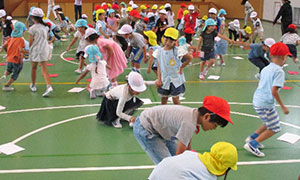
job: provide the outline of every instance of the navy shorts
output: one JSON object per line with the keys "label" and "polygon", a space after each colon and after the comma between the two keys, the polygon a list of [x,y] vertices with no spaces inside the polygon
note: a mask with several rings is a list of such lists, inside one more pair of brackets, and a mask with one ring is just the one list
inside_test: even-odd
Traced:
{"label": "navy shorts", "polygon": [[293,55],[289,57],[292,57],[297,58],[297,50],[296,46],[291,44],[287,44],[288,47],[290,52],[290,53]]}
{"label": "navy shorts", "polygon": [[[141,48],[133,48],[133,46],[131,51],[133,54],[134,55],[132,61],[136,63],[140,64],[144,56],[144,53],[143,52],[139,54],[141,55],[138,54],[138,53],[140,49]],[[139,57],[135,57],[138,56],[139,55]]]}
{"label": "navy shorts", "polygon": [[160,96],[165,97],[167,97],[171,95],[173,97],[180,96],[178,95],[183,95],[185,92],[185,88],[184,84],[183,84],[176,88],[175,87],[172,82],[171,84],[170,82],[170,86],[168,90],[164,89],[163,90],[160,86],[158,89],[158,92]]}
{"label": "navy shorts", "polygon": [[215,51],[211,51],[213,52],[204,52],[204,57],[199,59],[203,60],[201,61],[206,61],[212,59],[216,58],[215,57]]}
{"label": "navy shorts", "polygon": [[23,67],[23,63],[18,64],[7,62],[7,66],[6,69],[9,73],[13,73],[12,74],[11,78],[14,80],[18,80],[17,79]]}
{"label": "navy shorts", "polygon": [[81,55],[84,59],[84,56],[85,52],[83,51],[79,51],[81,52],[76,53],[76,59],[80,59],[79,58]]}

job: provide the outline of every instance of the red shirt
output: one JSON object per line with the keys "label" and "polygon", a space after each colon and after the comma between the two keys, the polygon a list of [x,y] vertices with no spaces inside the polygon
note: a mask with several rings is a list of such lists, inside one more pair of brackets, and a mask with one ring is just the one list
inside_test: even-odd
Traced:
{"label": "red shirt", "polygon": [[188,28],[194,29],[195,27],[196,21],[197,15],[198,17],[198,12],[195,12],[191,14],[186,14],[184,17],[185,29]]}
{"label": "red shirt", "polygon": [[183,10],[184,12],[183,8],[180,8],[177,13],[177,19],[181,19],[183,16]]}

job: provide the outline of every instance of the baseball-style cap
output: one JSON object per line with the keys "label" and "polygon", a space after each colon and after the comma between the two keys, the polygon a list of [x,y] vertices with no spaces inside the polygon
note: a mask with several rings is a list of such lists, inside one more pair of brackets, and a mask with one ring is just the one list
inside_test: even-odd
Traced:
{"label": "baseball-style cap", "polygon": [[101,7],[105,10],[109,9],[108,8],[108,5],[106,4],[105,4]]}
{"label": "baseball-style cap", "polygon": [[234,27],[240,28],[240,21],[238,19],[234,19],[233,23]]}
{"label": "baseball-style cap", "polygon": [[155,16],[153,12],[149,12],[147,15],[148,18],[150,18]]}
{"label": "baseball-style cap", "polygon": [[171,4],[169,3],[167,3],[163,6],[166,8],[170,8],[171,6]]}
{"label": "baseball-style cap", "polygon": [[163,14],[167,15],[167,11],[164,9],[163,9],[159,11],[159,14]]}
{"label": "baseball-style cap", "polygon": [[121,29],[118,30],[118,33],[122,35],[127,34],[129,34],[133,32],[133,30],[131,26],[132,25],[126,24],[122,26]]}
{"label": "baseball-style cap", "polygon": [[269,48],[274,44],[277,42],[272,38],[269,38],[265,39],[265,40],[263,44],[269,47]]}
{"label": "baseball-style cap", "polygon": [[93,34],[97,34],[96,30],[92,28],[88,28],[85,32],[85,34],[84,38],[86,39]]}
{"label": "baseball-style cap", "polygon": [[253,11],[250,15],[250,19],[251,18],[257,17],[257,12]]}
{"label": "baseball-style cap", "polygon": [[270,49],[270,55],[283,56],[287,55],[291,56],[293,54],[291,54],[287,45],[281,42],[279,42],[274,44],[273,44]]}
{"label": "baseball-style cap", "polygon": [[19,21],[14,24],[14,29],[11,34],[12,37],[21,37],[23,36],[23,32],[26,31],[26,27],[25,24]]}
{"label": "baseball-style cap", "polygon": [[140,19],[141,17],[139,11],[135,9],[134,9],[130,11],[129,14],[130,16]]}
{"label": "baseball-style cap", "polygon": [[204,25],[203,31],[205,31],[208,25],[209,26],[216,26],[217,25],[216,21],[210,18],[208,18],[205,22],[205,27]]}
{"label": "baseball-style cap", "polygon": [[6,20],[7,19],[8,20],[12,20],[12,17],[11,16],[7,16]]}
{"label": "baseball-style cap", "polygon": [[42,17],[44,16],[44,13],[42,9],[40,8],[34,8],[31,13],[31,16]]}
{"label": "baseball-style cap", "polygon": [[167,28],[164,34],[165,37],[168,37],[174,39],[172,40],[177,40],[178,38],[179,33],[177,29],[170,27],[168,28]]}
{"label": "baseball-style cap", "polygon": [[180,7],[185,8],[186,7],[185,3],[181,3],[180,6]]}
{"label": "baseball-style cap", "polygon": [[4,17],[5,15],[6,17],[6,11],[3,9],[1,9],[0,12],[0,18]]}
{"label": "baseball-style cap", "polygon": [[200,152],[198,155],[199,158],[208,170],[211,173],[218,176],[222,175],[226,172],[229,167],[233,170],[237,170],[237,167],[238,155],[236,147],[230,143],[224,142],[218,142],[211,147],[210,152],[206,152],[202,154]]}
{"label": "baseball-style cap", "polygon": [[81,17],[86,19],[87,18],[89,17],[85,14],[81,14],[83,15]]}
{"label": "baseball-style cap", "polygon": [[189,5],[188,8],[188,10],[194,10],[195,9],[194,5]]}
{"label": "baseball-style cap", "polygon": [[152,9],[156,10],[158,7],[158,5],[154,4],[151,9]]}
{"label": "baseball-style cap", "polygon": [[209,13],[213,14],[217,14],[217,10],[214,8],[210,8],[208,12]]}
{"label": "baseball-style cap", "polygon": [[132,7],[133,9],[137,9],[139,7],[135,4],[133,4]]}
{"label": "baseball-style cap", "polygon": [[99,9],[101,9],[101,6],[100,5],[96,5],[94,9],[96,11]]}
{"label": "baseball-style cap", "polygon": [[87,21],[84,19],[78,19],[75,24],[75,27],[84,27],[89,28]]}
{"label": "baseball-style cap", "polygon": [[185,28],[184,33],[189,34],[195,34],[195,32],[192,28],[188,27],[189,28]]}
{"label": "baseball-style cap", "polygon": [[143,79],[142,75],[136,72],[130,72],[128,76],[128,83],[132,90],[136,91],[137,92],[142,92],[146,90],[146,86]]}
{"label": "baseball-style cap", "polygon": [[156,33],[155,33],[151,30],[149,31],[145,31],[143,32],[145,36],[149,37],[148,38],[149,44],[152,46],[157,46],[157,39],[156,41],[157,37]]}
{"label": "baseball-style cap", "polygon": [[120,8],[118,4],[113,4],[112,7],[112,9],[119,9]]}
{"label": "baseball-style cap", "polygon": [[203,107],[212,112],[216,114],[232,124],[234,124],[233,123],[230,117],[230,107],[227,101],[219,97],[213,96],[206,96],[203,101]]}
{"label": "baseball-style cap", "polygon": [[55,5],[53,8],[54,12],[55,11],[61,7],[59,5]]}
{"label": "baseball-style cap", "polygon": [[292,24],[291,24],[287,27],[292,29],[295,30],[297,29],[296,25]]}

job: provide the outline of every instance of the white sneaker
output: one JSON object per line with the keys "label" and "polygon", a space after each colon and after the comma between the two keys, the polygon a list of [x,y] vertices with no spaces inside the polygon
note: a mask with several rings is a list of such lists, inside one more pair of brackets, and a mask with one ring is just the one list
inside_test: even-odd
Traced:
{"label": "white sneaker", "polygon": [[260,73],[256,73],[258,74],[255,74],[255,78],[259,80],[260,80]]}
{"label": "white sneaker", "polygon": [[[251,143],[249,142],[253,140],[252,139],[249,135],[245,140],[245,143]],[[259,142],[257,148],[262,149],[264,149],[264,145],[260,143]]]}
{"label": "white sneaker", "polygon": [[112,125],[116,128],[122,128],[122,124],[120,122],[120,118],[117,118],[116,120],[112,122]]}
{"label": "white sneaker", "polygon": [[5,91],[13,91],[15,89],[13,87],[9,86],[10,87],[3,86],[2,90]]}
{"label": "white sneaker", "polygon": [[75,72],[79,74],[83,73],[82,72],[82,70],[81,69],[77,69],[73,72]]}
{"label": "white sneaker", "polygon": [[200,74],[199,76],[200,80],[204,80],[204,75]]}
{"label": "white sneaker", "polygon": [[30,84],[30,88],[32,92],[36,92],[37,90],[36,86],[32,84]]}
{"label": "white sneaker", "polygon": [[95,99],[96,97],[96,91],[93,89],[91,89],[90,92],[90,97],[91,99]]}
{"label": "white sneaker", "polygon": [[226,65],[224,60],[223,62],[221,61],[220,65],[223,66],[225,66]]}
{"label": "white sneaker", "polygon": [[41,96],[45,97],[49,96],[51,93],[52,91],[53,93],[53,89],[52,86],[49,86],[46,90],[44,94]]}
{"label": "white sneaker", "polygon": [[134,123],[135,122],[129,122],[129,127],[133,127]]}
{"label": "white sneaker", "polygon": [[250,144],[251,143],[247,143],[244,145],[244,149],[245,149],[249,152],[250,152],[254,155],[258,157],[265,157],[265,154],[262,152],[257,148],[252,147]]}

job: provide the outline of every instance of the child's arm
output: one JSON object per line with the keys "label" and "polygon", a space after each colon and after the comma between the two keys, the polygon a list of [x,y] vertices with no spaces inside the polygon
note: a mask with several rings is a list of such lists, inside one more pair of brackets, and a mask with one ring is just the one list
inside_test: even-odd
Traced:
{"label": "child's arm", "polygon": [[78,84],[80,80],[84,78],[89,72],[89,70],[85,70],[78,78],[75,83],[76,84]]}
{"label": "child's arm", "polygon": [[3,50],[7,51],[8,44],[7,43],[9,42],[6,42],[2,47],[0,51],[1,53]]}
{"label": "child's arm", "polygon": [[62,19],[59,13],[57,13],[58,19],[59,17],[59,22],[62,23]]}
{"label": "child's arm", "polygon": [[161,73],[159,62],[157,62],[157,81],[155,83],[156,87],[158,88],[162,86]]}
{"label": "child's arm", "polygon": [[281,100],[278,90],[280,88],[276,86],[273,86],[272,89],[272,94],[273,96],[276,100],[280,106],[284,114],[289,114],[289,111],[285,106]]}
{"label": "child's arm", "polygon": [[103,32],[102,28],[99,28],[99,32],[108,39],[109,39],[109,36],[105,33]]}
{"label": "child's arm", "polygon": [[240,41],[234,41],[234,44],[238,44],[238,45],[246,47],[250,47],[251,43],[248,43]]}
{"label": "child's arm", "polygon": [[34,38],[30,33],[29,46],[30,47],[31,47],[33,43],[34,39]]}
{"label": "child's arm", "polygon": [[146,58],[147,53],[146,50],[146,46],[144,46],[143,49],[143,55],[144,53],[143,60],[145,64],[147,61],[147,56]]}
{"label": "child's arm", "polygon": [[296,43],[296,47],[297,46],[300,44],[300,40],[299,39]]}
{"label": "child's arm", "polygon": [[[188,149],[188,147],[187,147],[180,141],[178,141],[176,153],[176,155],[182,154],[184,151]],[[189,145],[187,146],[190,146],[190,142]]]}
{"label": "child's arm", "polygon": [[20,57],[19,61],[22,63],[23,63],[24,51],[23,47],[19,47],[19,59]]}
{"label": "child's arm", "polygon": [[200,48],[201,43],[203,39],[200,35],[199,40],[197,46],[197,50],[201,49]]}
{"label": "child's arm", "polygon": [[129,58],[131,50],[131,46],[129,45],[127,48],[126,53],[127,54],[125,54],[127,58]]}
{"label": "child's arm", "polygon": [[147,71],[148,75],[151,71],[151,70],[153,63],[154,59],[153,54],[153,49],[150,49],[149,53],[150,55],[149,63]]}
{"label": "child's arm", "polygon": [[227,41],[231,44],[233,44],[234,41],[233,41],[226,36],[222,35],[223,34],[218,33],[218,37],[219,37]]}
{"label": "child's arm", "polygon": [[70,44],[69,45],[66,50],[67,53],[73,45],[74,45],[78,38],[79,37],[74,37]]}
{"label": "child's arm", "polygon": [[48,43],[50,44],[54,42],[55,38],[55,37],[54,35]]}
{"label": "child's arm", "polygon": [[186,59],[186,60],[181,66],[179,72],[179,74],[182,74],[184,69],[191,61],[193,57],[189,54],[187,54],[182,57]]}

